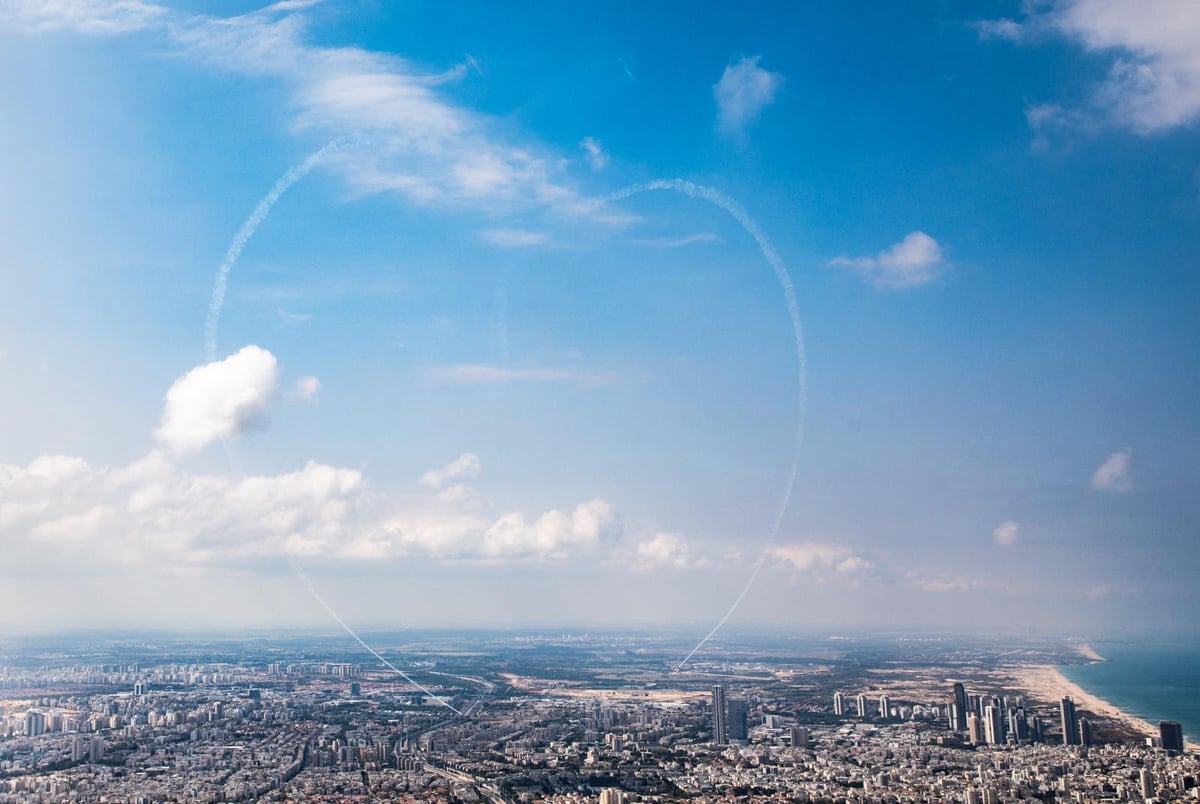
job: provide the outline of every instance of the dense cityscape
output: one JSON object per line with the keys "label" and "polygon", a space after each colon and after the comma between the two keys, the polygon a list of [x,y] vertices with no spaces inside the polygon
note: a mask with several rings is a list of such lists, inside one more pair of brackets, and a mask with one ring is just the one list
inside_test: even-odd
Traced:
{"label": "dense cityscape", "polygon": [[1073,643],[1020,645],[998,640],[749,637],[720,645],[706,658],[678,669],[673,638],[656,635],[429,634],[377,635],[387,667],[367,661],[338,639],[286,636],[248,640],[90,639],[86,663],[69,657],[54,640],[10,640],[2,646],[8,665],[0,668],[0,802],[325,801],[733,801],[1165,801],[1200,798],[1200,760],[1186,749],[1180,724],[1164,722],[1151,734],[1067,698],[1050,699],[1021,685],[1027,669],[1086,660],[1087,650]]}

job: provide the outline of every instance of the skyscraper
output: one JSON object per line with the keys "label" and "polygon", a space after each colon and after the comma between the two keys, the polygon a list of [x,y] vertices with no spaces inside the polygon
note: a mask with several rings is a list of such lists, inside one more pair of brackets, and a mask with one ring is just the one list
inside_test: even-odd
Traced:
{"label": "skyscraper", "polygon": [[726,699],[726,735],[729,740],[739,740],[743,741],[748,739],[748,725],[749,703],[744,699]]}
{"label": "skyscraper", "polygon": [[727,719],[725,689],[723,685],[713,685],[712,692],[713,742],[718,745],[724,745],[728,743],[727,728]]}
{"label": "skyscraper", "polygon": [[1164,750],[1183,752],[1185,747],[1183,734],[1181,726],[1178,722],[1168,721],[1161,721],[1159,725],[1161,744]]}
{"label": "skyscraper", "polygon": [[1079,735],[1079,744],[1085,746],[1092,746],[1094,741],[1092,723],[1086,718],[1080,718],[1078,723]]}
{"label": "skyscraper", "polygon": [[1141,794],[1143,799],[1149,799],[1154,797],[1155,789],[1154,776],[1150,770],[1145,768],[1140,771],[1140,780]]}
{"label": "skyscraper", "polygon": [[1078,735],[1078,725],[1074,702],[1070,697],[1064,697],[1060,702],[1060,714],[1064,745],[1075,745],[1079,744]]}
{"label": "skyscraper", "polygon": [[857,713],[859,717],[864,718],[867,716],[867,696],[861,693],[856,696]]}
{"label": "skyscraper", "polygon": [[985,740],[983,723],[979,717],[974,713],[970,713],[967,718],[967,729],[970,741],[975,744],[982,744]]}
{"label": "skyscraper", "polygon": [[993,745],[1001,745],[1004,741],[1004,734],[1002,713],[1000,707],[996,705],[990,705],[985,708],[984,727],[984,734],[986,742]]}
{"label": "skyscraper", "polygon": [[790,731],[790,740],[792,748],[807,748],[809,745],[809,732],[807,728],[799,726],[793,726]]}
{"label": "skyscraper", "polygon": [[879,698],[879,718],[887,720],[890,716],[890,698],[886,695],[881,695]]}
{"label": "skyscraper", "polygon": [[964,685],[960,682],[956,682],[953,686],[953,701],[955,722],[953,727],[958,731],[967,731],[967,698]]}
{"label": "skyscraper", "polygon": [[836,692],[834,696],[834,715],[845,715],[845,706],[844,695],[840,692]]}

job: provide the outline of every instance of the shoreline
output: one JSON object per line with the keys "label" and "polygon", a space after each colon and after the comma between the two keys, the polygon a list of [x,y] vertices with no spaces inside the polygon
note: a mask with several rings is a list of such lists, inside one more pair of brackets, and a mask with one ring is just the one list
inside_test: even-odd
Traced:
{"label": "shoreline", "polygon": [[1072,697],[1078,709],[1086,710],[1098,717],[1119,722],[1131,730],[1145,737],[1158,736],[1158,727],[1143,719],[1127,712],[1086,690],[1066,677],[1056,665],[1033,665],[1015,669],[1014,676],[1020,686],[1034,698],[1045,703],[1056,704],[1064,697]]}

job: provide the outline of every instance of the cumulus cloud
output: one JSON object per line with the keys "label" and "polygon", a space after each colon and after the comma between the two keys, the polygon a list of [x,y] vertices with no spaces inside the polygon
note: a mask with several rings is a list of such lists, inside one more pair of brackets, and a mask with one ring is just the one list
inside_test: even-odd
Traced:
{"label": "cumulus cloud", "polygon": [[915,287],[927,284],[940,276],[945,267],[941,246],[934,238],[920,231],[913,231],[902,240],[873,256],[853,257],[842,255],[830,261],[829,266],[852,269],[874,287],[882,289],[899,289]]}
{"label": "cumulus cloud", "polygon": [[49,455],[22,466],[0,464],[0,538],[14,567],[35,558],[50,566],[67,559],[82,562],[99,572],[115,568],[173,571],[233,564],[251,565],[266,558],[288,555],[349,560],[420,558],[441,561],[563,561],[612,546],[622,531],[612,505],[598,497],[567,510],[553,509],[531,516],[520,510],[490,515],[473,495],[398,496],[373,490],[359,471],[311,462],[293,472],[235,479],[184,472],[166,451],[156,451],[133,463],[119,468],[95,467],[78,458]]}
{"label": "cumulus cloud", "polygon": [[599,171],[604,169],[608,162],[608,157],[601,145],[595,138],[588,136],[581,141],[580,147],[584,152],[589,164],[594,171]]}
{"label": "cumulus cloud", "polygon": [[1005,521],[996,527],[993,532],[993,538],[995,545],[1003,547],[1010,547],[1017,543],[1019,536],[1019,523],[1012,521]]}
{"label": "cumulus cloud", "polygon": [[1132,468],[1132,448],[1125,448],[1109,455],[1093,474],[1090,484],[1091,490],[1110,492],[1127,492],[1133,489]]}
{"label": "cumulus cloud", "polygon": [[476,454],[468,452],[462,454],[449,463],[439,468],[426,472],[420,479],[420,484],[427,488],[439,488],[449,481],[465,479],[474,479],[478,477],[481,470],[481,461]]}
{"label": "cumulus cloud", "polygon": [[756,119],[764,108],[774,102],[776,94],[784,79],[780,74],[768,71],[758,66],[760,56],[739,59],[736,63],[727,65],[720,80],[714,85],[713,90],[718,109],[717,126],[720,131],[729,136],[741,136],[746,127]]}
{"label": "cumulus cloud", "polygon": [[871,568],[871,563],[859,556],[849,547],[841,544],[817,542],[805,542],[789,545],[775,545],[767,554],[779,564],[800,572],[817,573],[835,573],[841,575],[855,574]]}
{"label": "cumulus cloud", "polygon": [[276,358],[268,351],[250,344],[227,358],[197,367],[175,381],[167,392],[161,424],[155,433],[156,439],[177,453],[199,450],[218,439],[234,437],[250,429],[261,429],[267,425],[270,404],[275,395],[279,372]]}
{"label": "cumulus cloud", "polygon": [[1113,3],[1106,0],[1060,0],[1045,11],[1032,13],[1022,20],[1000,19],[976,22],[981,37],[1030,43],[1055,38],[1072,40],[1088,51],[1109,56],[1106,77],[1093,88],[1087,113],[1145,135],[1193,123],[1200,118],[1200,40],[1200,6],[1190,0],[1149,0],[1139,3]]}
{"label": "cumulus cloud", "polygon": [[692,563],[690,548],[686,540],[678,534],[659,532],[651,538],[637,543],[633,563],[634,569],[650,569],[660,567],[667,567],[682,569],[689,567]]}

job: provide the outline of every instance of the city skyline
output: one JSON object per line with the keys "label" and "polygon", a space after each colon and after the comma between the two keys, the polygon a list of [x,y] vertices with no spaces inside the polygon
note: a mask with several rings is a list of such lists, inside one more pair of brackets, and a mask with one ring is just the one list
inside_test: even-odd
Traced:
{"label": "city skyline", "polygon": [[1200,359],[1194,255],[1200,252],[1200,71],[1188,45],[1200,35],[1200,11],[1179,1],[1125,11],[1094,0],[978,5],[699,7],[685,18],[628,3],[585,12],[544,2],[517,16],[486,4],[392,6],[361,2],[0,2],[0,211],[8,222],[0,248],[0,633],[81,628],[319,628],[579,626],[757,624],[800,628],[1098,632],[1195,631],[1179,613],[1196,607]]}

